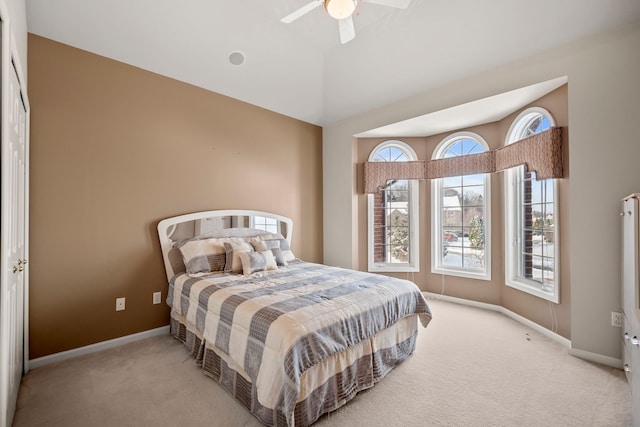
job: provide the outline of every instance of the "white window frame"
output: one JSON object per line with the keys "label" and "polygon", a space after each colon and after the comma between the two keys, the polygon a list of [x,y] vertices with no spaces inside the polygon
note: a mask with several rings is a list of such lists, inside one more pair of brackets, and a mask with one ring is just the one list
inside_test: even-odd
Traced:
{"label": "white window frame", "polygon": [[[368,254],[368,271],[388,273],[393,272],[419,272],[419,215],[418,180],[409,180],[409,261],[405,263],[392,263],[386,262],[382,263],[374,261],[374,194],[367,194]],[[372,162],[377,152],[389,147],[394,147],[400,149],[409,157],[409,161],[417,161],[418,159],[414,150],[407,144],[402,141],[396,140],[387,140],[376,146],[371,152],[368,160]]]}
{"label": "white window frame", "polygon": [[[485,265],[483,270],[461,267],[445,266],[440,255],[443,243],[442,238],[441,198],[442,190],[442,179],[433,179],[431,183],[431,243],[431,269],[433,273],[491,281],[491,176],[487,172],[484,176],[485,206],[484,205],[485,230]],[[484,147],[485,151],[491,150],[486,141],[478,134],[471,132],[458,132],[448,136],[439,143],[432,155],[432,159],[441,159],[447,147],[461,139],[472,139]]]}
{"label": "white window frame", "polygon": [[[522,221],[520,217],[523,196],[518,184],[522,179],[524,172],[524,166],[519,166],[505,171],[504,189],[505,199],[505,277],[506,285],[511,287],[557,304],[560,300],[560,275],[559,260],[560,256],[559,225],[558,184],[557,179],[553,179],[554,237],[554,285],[551,291],[545,290],[542,283],[519,276],[522,261],[521,236]],[[532,119],[542,114],[549,120],[552,127],[556,125],[555,119],[546,109],[539,107],[531,107],[520,113],[512,123],[506,137],[505,145],[520,140],[526,126],[530,123]]]}

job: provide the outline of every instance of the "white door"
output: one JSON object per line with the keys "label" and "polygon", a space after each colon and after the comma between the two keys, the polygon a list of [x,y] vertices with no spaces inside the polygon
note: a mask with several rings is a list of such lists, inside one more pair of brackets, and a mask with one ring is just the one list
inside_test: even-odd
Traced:
{"label": "white door", "polygon": [[23,95],[17,71],[10,60],[7,68],[3,60],[2,111],[1,189],[1,230],[0,247],[2,270],[0,289],[0,393],[1,400],[0,405],[0,426],[10,426],[13,418],[21,379],[23,373],[25,352],[25,305],[28,291],[27,250],[28,157],[27,116],[27,106],[26,99]]}
{"label": "white door", "polygon": [[634,312],[635,290],[639,279],[638,246],[639,242],[638,223],[638,199],[634,197],[630,197],[623,201],[623,210],[622,214],[623,228],[622,236],[623,242],[623,248],[622,271],[623,278],[622,295],[622,304],[623,312],[628,316]]}

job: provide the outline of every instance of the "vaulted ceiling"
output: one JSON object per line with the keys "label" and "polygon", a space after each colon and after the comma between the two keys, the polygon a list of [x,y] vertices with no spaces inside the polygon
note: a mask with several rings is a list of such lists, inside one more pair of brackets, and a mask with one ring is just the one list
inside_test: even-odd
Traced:
{"label": "vaulted ceiling", "polygon": [[[406,9],[387,7],[361,0],[354,16],[356,38],[345,45],[340,43],[337,23],[320,6],[289,25],[279,20],[313,0],[27,0],[27,16],[29,32],[173,78],[301,120],[320,125],[330,124],[410,96],[490,69],[597,32],[640,18],[640,0],[412,0]],[[245,60],[240,66],[232,64],[229,57],[235,52],[241,52]]]}

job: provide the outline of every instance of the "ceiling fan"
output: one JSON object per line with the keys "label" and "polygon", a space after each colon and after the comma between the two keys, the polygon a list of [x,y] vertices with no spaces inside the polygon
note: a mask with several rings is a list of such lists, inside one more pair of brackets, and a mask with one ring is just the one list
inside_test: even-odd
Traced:
{"label": "ceiling fan", "polygon": [[282,23],[290,23],[322,5],[330,16],[338,21],[339,27],[340,39],[342,44],[349,42],[355,38],[355,30],[352,16],[355,11],[359,1],[385,6],[402,9],[406,9],[412,0],[314,0],[281,19]]}

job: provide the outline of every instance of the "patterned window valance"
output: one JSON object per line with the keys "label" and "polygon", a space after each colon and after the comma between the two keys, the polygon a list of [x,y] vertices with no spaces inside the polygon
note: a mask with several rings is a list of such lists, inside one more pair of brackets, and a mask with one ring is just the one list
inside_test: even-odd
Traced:
{"label": "patterned window valance", "polygon": [[535,171],[537,179],[563,178],[562,141],[562,127],[553,127],[545,131],[492,151],[476,154],[434,160],[403,162],[364,162],[364,193],[374,193],[386,185],[387,181],[395,179],[431,179],[481,173],[496,173],[515,166],[524,165],[528,171]]}

